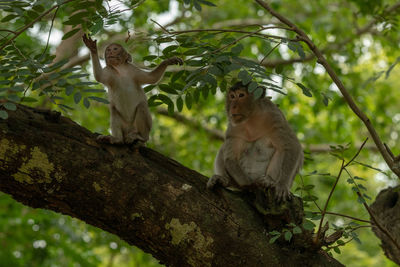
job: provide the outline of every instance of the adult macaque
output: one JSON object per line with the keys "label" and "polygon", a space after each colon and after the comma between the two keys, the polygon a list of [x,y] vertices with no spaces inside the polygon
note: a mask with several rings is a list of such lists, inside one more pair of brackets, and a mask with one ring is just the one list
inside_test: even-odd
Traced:
{"label": "adult macaque", "polygon": [[234,85],[228,92],[226,100],[226,109],[229,119],[225,140],[216,157],[214,165],[214,174],[207,183],[207,188],[212,188],[218,183],[225,187],[248,188],[254,187],[269,188],[273,189],[277,201],[285,200],[290,197],[290,189],[296,174],[302,166],[304,158],[302,148],[295,134],[289,125],[283,114],[276,105],[263,95],[260,99],[255,99],[252,93],[249,93],[246,86],[239,82]]}
{"label": "adult macaque", "polygon": [[131,55],[119,44],[112,44],[108,45],[105,51],[106,68],[101,68],[97,50],[97,41],[90,38],[89,36],[83,35],[83,41],[89,49],[91,53],[94,75],[96,80],[108,87],[108,96],[110,104],[110,109],[111,119],[110,119],[112,135],[108,136],[100,135],[97,140],[104,142],[108,142],[112,144],[129,143],[137,142],[139,144],[143,144],[149,139],[149,135],[152,125],[152,119],[148,107],[147,99],[141,85],[157,83],[162,77],[168,65],[181,64],[184,62],[179,58],[175,57],[165,60],[157,67],[152,71],[148,72],[140,69],[131,63],[132,59]]}

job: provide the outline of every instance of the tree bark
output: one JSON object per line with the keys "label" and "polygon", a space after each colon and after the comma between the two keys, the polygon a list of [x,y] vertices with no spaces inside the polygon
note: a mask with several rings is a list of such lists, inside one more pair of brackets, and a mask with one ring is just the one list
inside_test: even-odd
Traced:
{"label": "tree bark", "polygon": [[[379,222],[392,236],[394,240],[398,243],[400,242],[400,203],[399,199],[400,195],[400,186],[393,187],[395,188],[390,187],[383,190],[379,193],[374,202],[370,207],[372,211],[376,218]],[[379,229],[372,219],[371,220],[373,226],[372,229],[375,234],[381,241],[381,245],[382,249],[387,257],[396,263],[400,265],[400,250],[396,246],[392,240],[383,232]]]}
{"label": "tree bark", "polygon": [[152,150],[144,147],[120,146],[100,144],[95,141],[96,135],[56,112],[39,110],[23,106],[19,106],[16,112],[9,112],[9,119],[0,121],[0,190],[11,195],[17,200],[30,207],[48,209],[74,217],[114,234],[131,244],[139,247],[169,266],[343,266],[320,249],[311,249],[297,241],[295,235],[290,242],[282,240],[269,245],[268,227],[274,226],[280,217],[271,215],[261,216],[241,193],[235,193],[219,188],[214,191],[208,191],[205,186],[207,178]]}

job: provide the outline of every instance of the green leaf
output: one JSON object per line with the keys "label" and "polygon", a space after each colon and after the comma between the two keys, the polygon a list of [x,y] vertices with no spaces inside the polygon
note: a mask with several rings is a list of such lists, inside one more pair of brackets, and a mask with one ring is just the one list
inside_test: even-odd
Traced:
{"label": "green leaf", "polygon": [[73,74],[75,75],[71,75],[66,78],[68,79],[72,79],[84,77],[89,76],[89,74]]}
{"label": "green leaf", "polygon": [[239,72],[238,77],[242,82],[245,86],[246,85],[252,80],[252,76],[245,70],[243,70]]}
{"label": "green leaf", "polygon": [[184,73],[186,71],[182,70],[181,71],[174,73],[171,78],[171,82],[173,83],[177,81]]}
{"label": "green leaf", "polygon": [[192,106],[192,97],[190,93],[187,93],[185,97],[185,103],[188,109],[190,110]]}
{"label": "green leaf", "polygon": [[337,244],[341,246],[345,245],[345,242],[342,240],[337,240]]}
{"label": "green leaf", "polygon": [[159,84],[159,86],[160,90],[169,94],[177,95],[179,93],[176,90],[169,85],[165,84]]}
{"label": "green leaf", "polygon": [[40,15],[38,13],[31,10],[29,10],[28,9],[27,14],[31,19],[34,19],[38,17]]}
{"label": "green leaf", "polygon": [[100,18],[96,20],[95,24],[91,27],[90,26],[90,31],[92,35],[93,35],[99,32],[100,30],[104,28],[104,23],[103,19]]}
{"label": "green leaf", "polygon": [[22,98],[21,102],[31,103],[39,101],[38,100],[32,97],[26,97]]}
{"label": "green leaf", "polygon": [[78,104],[80,101],[82,97],[81,93],[80,92],[76,92],[74,95],[74,100],[75,104]]}
{"label": "green leaf", "polygon": [[84,89],[83,92],[94,93],[103,93],[107,91],[103,89],[94,89],[90,88],[88,89]]}
{"label": "green leaf", "polygon": [[354,183],[353,179],[349,178],[348,180],[347,178],[347,183],[351,184],[355,184]]}
{"label": "green leaf", "polygon": [[80,32],[80,28],[76,28],[78,29],[74,29],[66,33],[62,38],[62,40],[65,40],[71,37],[77,33],[79,30]]}
{"label": "green leaf", "polygon": [[6,108],[6,109],[11,111],[15,111],[17,108],[15,104],[10,102],[5,102],[7,103],[3,103],[4,108]]}
{"label": "green leaf", "polygon": [[83,103],[86,108],[89,108],[90,106],[90,100],[89,102],[88,98],[85,97],[83,100]]}
{"label": "green leaf", "polygon": [[42,5],[38,4],[36,4],[36,5],[32,7],[32,9],[39,13],[43,13],[41,12],[45,11],[45,9]]}
{"label": "green leaf", "polygon": [[193,3],[195,8],[199,11],[201,12],[202,10],[201,5],[196,1],[198,0],[193,0],[196,2]]}
{"label": "green leaf", "polygon": [[301,228],[299,226],[295,226],[297,227],[293,228],[292,232],[293,230],[293,234],[301,234],[302,232]]}
{"label": "green leaf", "polygon": [[270,238],[269,243],[269,244],[273,244],[280,236],[280,234],[278,235],[273,236],[275,237]]}
{"label": "green leaf", "polygon": [[318,200],[318,197],[313,195],[308,195],[303,197],[303,201],[308,201],[306,202],[310,201],[314,201]]}
{"label": "green leaf", "polygon": [[1,110],[0,111],[0,118],[3,119],[7,119],[8,118],[8,114],[7,111]]}
{"label": "green leaf", "polygon": [[238,44],[235,46],[231,48],[231,52],[235,54],[235,55],[239,55],[244,48],[242,44],[238,43],[240,44]]}
{"label": "green leaf", "polygon": [[286,231],[284,235],[284,237],[286,241],[290,241],[293,235],[290,231]]}
{"label": "green leaf", "polygon": [[165,55],[166,55],[177,49],[179,46],[177,45],[171,45],[167,47],[161,52]]}
{"label": "green leaf", "polygon": [[341,254],[341,252],[339,248],[340,247],[334,247],[333,249],[337,254]]}
{"label": "green leaf", "polygon": [[260,87],[259,87],[255,90],[254,94],[254,98],[257,99],[259,99],[263,94],[264,93],[264,89]]}
{"label": "green leaf", "polygon": [[313,190],[311,189],[315,188],[315,185],[309,184],[310,185],[305,185],[302,189],[306,191]]}
{"label": "green leaf", "polygon": [[20,97],[17,95],[13,94],[9,94],[8,96],[7,94],[7,99],[11,101],[16,102],[20,101]]}
{"label": "green leaf", "polygon": [[109,101],[107,99],[99,97],[93,96],[89,96],[88,98],[97,102],[108,104],[109,104]]}
{"label": "green leaf", "polygon": [[223,73],[220,68],[214,65],[212,65],[212,66],[208,68],[208,73],[212,74],[216,76],[222,76],[223,74]]}
{"label": "green leaf", "polygon": [[310,231],[314,229],[315,225],[314,223],[309,220],[305,220],[302,224],[303,228]]}
{"label": "green leaf", "polygon": [[357,201],[361,204],[362,204],[366,203],[364,198],[360,196],[358,196]]}
{"label": "green leaf", "polygon": [[296,85],[300,87],[302,90],[303,94],[309,97],[312,97],[312,94],[310,89],[306,87],[302,84],[300,83],[296,83]]}
{"label": "green leaf", "polygon": [[257,89],[258,85],[258,83],[254,81],[252,81],[248,86],[248,90],[250,93]]}
{"label": "green leaf", "polygon": [[179,96],[176,101],[176,105],[179,112],[181,112],[183,109],[183,98],[182,100],[181,96]]}
{"label": "green leaf", "polygon": [[196,0],[199,2],[205,5],[216,7],[217,6],[213,3],[205,0]]}
{"label": "green leaf", "polygon": [[150,55],[143,57],[143,59],[141,60],[146,61],[152,61],[157,58],[159,57],[156,55]]}
{"label": "green leaf", "polygon": [[275,230],[270,232],[267,234],[274,235],[281,235],[281,233]]}
{"label": "green leaf", "polygon": [[1,22],[7,22],[17,17],[18,17],[20,16],[13,14],[9,14],[11,15],[8,15],[1,20]]}

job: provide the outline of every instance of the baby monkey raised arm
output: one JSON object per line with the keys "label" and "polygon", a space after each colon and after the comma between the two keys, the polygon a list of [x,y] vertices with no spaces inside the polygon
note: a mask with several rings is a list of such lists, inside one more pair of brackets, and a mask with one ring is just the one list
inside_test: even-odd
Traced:
{"label": "baby monkey raised arm", "polygon": [[108,93],[110,113],[111,136],[99,136],[97,140],[114,144],[121,143],[131,143],[136,142],[143,145],[149,138],[149,134],[152,126],[152,119],[148,107],[147,99],[142,88],[142,84],[153,84],[158,82],[162,77],[168,65],[179,64],[183,64],[182,60],[176,57],[165,60],[157,67],[153,70],[149,72],[140,69],[131,63],[132,59],[131,55],[119,44],[112,44],[108,45],[105,51],[106,68],[102,68],[99,59],[97,49],[97,41],[92,39],[84,34],[83,41],[90,51],[91,55],[95,79],[109,88]]}
{"label": "baby monkey raised arm", "polygon": [[227,94],[226,101],[226,111],[228,115],[229,121],[224,142],[217,155],[214,164],[214,174],[207,183],[207,188],[212,188],[218,183],[225,187],[248,188],[255,187],[272,188],[278,201],[285,200],[290,197],[290,189],[297,173],[302,166],[304,157],[301,145],[280,109],[263,95],[260,99],[255,99],[252,93],[249,93],[246,86],[239,82],[232,87]]}

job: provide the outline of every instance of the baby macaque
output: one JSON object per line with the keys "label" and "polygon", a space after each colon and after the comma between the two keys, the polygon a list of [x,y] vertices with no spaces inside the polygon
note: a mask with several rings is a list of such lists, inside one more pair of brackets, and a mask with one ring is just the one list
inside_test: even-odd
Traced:
{"label": "baby macaque", "polygon": [[108,45],[105,51],[106,68],[101,68],[97,50],[97,41],[90,38],[89,36],[83,35],[83,41],[90,50],[91,54],[95,79],[108,87],[108,96],[110,104],[110,109],[111,119],[110,119],[112,135],[108,136],[100,135],[98,141],[114,144],[131,143],[136,142],[140,145],[144,144],[149,139],[149,135],[152,125],[152,119],[148,107],[147,99],[142,88],[142,84],[153,84],[158,82],[162,77],[168,65],[179,64],[184,64],[180,58],[175,57],[165,60],[157,67],[152,71],[148,72],[140,69],[131,63],[132,59],[131,55],[119,44],[112,44]]}
{"label": "baby macaque", "polygon": [[297,173],[302,166],[304,157],[301,145],[280,109],[264,95],[258,99],[254,98],[253,94],[249,93],[246,86],[239,82],[234,85],[228,92],[226,100],[226,109],[229,119],[225,140],[216,157],[214,165],[214,174],[207,183],[207,188],[212,188],[218,183],[225,187],[242,188],[273,188],[277,202],[290,198],[290,189]]}

